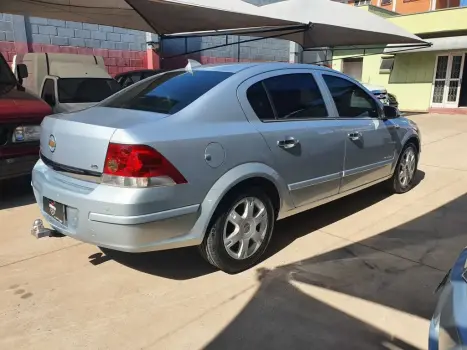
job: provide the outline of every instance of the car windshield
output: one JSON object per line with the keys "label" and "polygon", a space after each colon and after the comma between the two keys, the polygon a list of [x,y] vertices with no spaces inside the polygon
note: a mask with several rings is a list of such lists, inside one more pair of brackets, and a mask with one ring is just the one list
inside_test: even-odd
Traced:
{"label": "car windshield", "polygon": [[174,114],[186,107],[220,83],[232,75],[232,73],[215,71],[196,70],[192,73],[181,71],[173,71],[153,77],[134,85],[121,93],[103,102],[100,106],[107,107],[128,109],[148,111],[165,114]]}
{"label": "car windshield", "polygon": [[58,81],[58,98],[61,103],[96,103],[101,101],[117,92],[121,89],[120,85],[113,79],[99,78],[60,78]]}

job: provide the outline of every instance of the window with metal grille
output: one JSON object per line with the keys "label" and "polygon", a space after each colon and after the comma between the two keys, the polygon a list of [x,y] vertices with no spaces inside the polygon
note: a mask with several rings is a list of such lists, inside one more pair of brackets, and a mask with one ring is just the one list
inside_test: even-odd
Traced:
{"label": "window with metal grille", "polygon": [[392,0],[381,0],[381,6],[384,6],[392,4]]}

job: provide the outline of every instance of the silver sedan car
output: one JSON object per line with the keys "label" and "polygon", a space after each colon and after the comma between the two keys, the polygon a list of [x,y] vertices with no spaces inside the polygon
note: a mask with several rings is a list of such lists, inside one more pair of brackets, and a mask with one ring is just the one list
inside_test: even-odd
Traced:
{"label": "silver sedan car", "polygon": [[206,260],[225,272],[236,273],[255,265],[264,254],[272,235],[275,221],[383,182],[394,192],[401,193],[411,190],[420,152],[420,133],[415,123],[399,116],[394,108],[383,105],[358,82],[338,72],[318,66],[280,63],[253,63],[201,66],[189,71],[175,70],[151,77],[117,93],[96,106],[80,112],[49,116],[42,122],[41,157],[34,169],[32,184],[36,199],[45,218],[56,231],[81,241],[116,250],[137,253],[197,245]]}

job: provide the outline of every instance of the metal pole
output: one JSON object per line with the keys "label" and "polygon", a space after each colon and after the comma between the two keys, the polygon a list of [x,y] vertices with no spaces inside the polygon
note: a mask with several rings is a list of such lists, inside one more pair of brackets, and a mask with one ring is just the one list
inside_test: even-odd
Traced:
{"label": "metal pole", "polygon": [[164,40],[165,40],[163,35],[159,35],[159,54],[160,64],[160,68],[163,69],[165,68],[164,53]]}

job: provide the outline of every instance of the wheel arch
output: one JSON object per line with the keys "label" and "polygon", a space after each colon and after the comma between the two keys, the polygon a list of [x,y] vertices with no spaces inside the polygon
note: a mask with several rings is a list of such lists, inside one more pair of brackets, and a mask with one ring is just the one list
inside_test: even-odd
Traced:
{"label": "wheel arch", "polygon": [[281,211],[285,210],[289,210],[293,208],[293,203],[290,197],[286,183],[276,171],[267,165],[260,163],[247,163],[234,168],[230,170],[217,180],[210,190],[201,204],[200,215],[191,232],[194,235],[199,239],[200,244],[215,213],[225,198],[239,190],[245,186],[264,186],[268,194],[273,196],[272,200],[277,214]]}
{"label": "wheel arch", "polygon": [[418,153],[422,152],[421,151],[421,145],[420,140],[418,136],[414,134],[411,134],[403,144],[403,148],[408,144],[410,143],[414,144],[417,149]]}
{"label": "wheel arch", "polygon": [[413,143],[417,148],[419,154],[421,151],[421,145],[420,138],[416,133],[412,132],[410,132],[403,138],[399,145],[400,148],[397,149],[397,155],[394,159],[391,170],[391,176],[392,176],[396,168],[396,166],[402,153],[402,152],[408,143]]}

